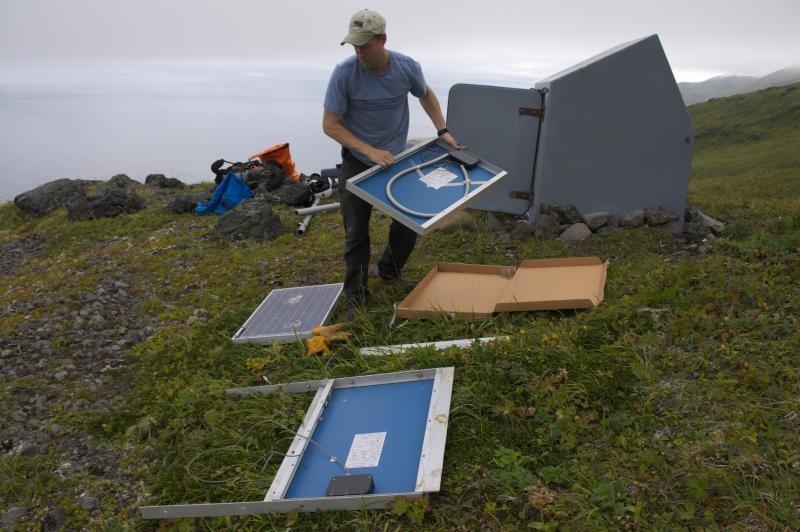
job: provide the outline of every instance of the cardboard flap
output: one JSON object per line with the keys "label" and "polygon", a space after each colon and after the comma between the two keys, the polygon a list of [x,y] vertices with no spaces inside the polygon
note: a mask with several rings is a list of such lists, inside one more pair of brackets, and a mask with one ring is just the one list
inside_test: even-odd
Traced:
{"label": "cardboard flap", "polygon": [[607,264],[597,257],[580,257],[576,258],[530,260],[525,261],[518,267],[515,275],[508,283],[500,296],[495,310],[499,312],[552,309],[587,308],[596,307],[603,299],[607,268]]}
{"label": "cardboard flap", "polygon": [[512,311],[570,309],[596,307],[603,299],[607,268],[607,263],[596,257],[527,260],[522,262],[519,267],[510,266],[442,263],[433,268],[426,276],[397,307],[397,316],[402,318],[435,316],[442,313],[457,316],[480,318],[492,316],[495,312]]}
{"label": "cardboard flap", "polygon": [[412,291],[400,304],[397,309],[397,317],[420,317],[443,313],[458,316],[487,317],[494,313],[498,294],[502,292],[509,280],[514,274],[516,267],[450,263],[441,263],[434,268]]}

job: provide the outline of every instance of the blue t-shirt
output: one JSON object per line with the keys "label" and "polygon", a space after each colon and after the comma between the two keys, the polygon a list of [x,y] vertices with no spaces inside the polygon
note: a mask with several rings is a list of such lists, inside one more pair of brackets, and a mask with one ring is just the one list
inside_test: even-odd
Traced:
{"label": "blue t-shirt", "polygon": [[[354,55],[336,66],[331,76],[327,89],[324,104],[325,110],[343,116],[343,125],[357,137],[371,146],[388,151],[396,155],[405,149],[409,125],[408,92],[418,98],[426,95],[427,85],[419,63],[405,55],[389,50],[389,68],[384,74],[378,75],[363,67]],[[359,160],[370,165],[375,164],[360,152],[351,151]]]}

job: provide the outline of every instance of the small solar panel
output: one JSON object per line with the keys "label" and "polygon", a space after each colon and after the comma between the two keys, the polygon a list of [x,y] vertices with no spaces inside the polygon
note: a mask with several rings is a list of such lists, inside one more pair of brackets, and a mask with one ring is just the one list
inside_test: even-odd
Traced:
{"label": "small solar panel", "polygon": [[343,288],[343,283],[277,289],[272,290],[232,338],[233,342],[278,343],[290,343],[298,339],[311,338],[311,328],[325,324]]}

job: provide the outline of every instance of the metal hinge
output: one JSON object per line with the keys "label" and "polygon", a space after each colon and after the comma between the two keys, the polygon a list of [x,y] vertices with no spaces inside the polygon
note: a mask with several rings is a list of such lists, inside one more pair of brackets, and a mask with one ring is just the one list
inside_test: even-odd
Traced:
{"label": "metal hinge", "polygon": [[520,199],[530,201],[533,199],[533,194],[528,191],[509,191],[509,197],[513,199]]}
{"label": "metal hinge", "polygon": [[519,114],[526,116],[531,116],[539,118],[540,120],[543,119],[544,113],[544,109],[542,108],[520,107],[519,110]]}

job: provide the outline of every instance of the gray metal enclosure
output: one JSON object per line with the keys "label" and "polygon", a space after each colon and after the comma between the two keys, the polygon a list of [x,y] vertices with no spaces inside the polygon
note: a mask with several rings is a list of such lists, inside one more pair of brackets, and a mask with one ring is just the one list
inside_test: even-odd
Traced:
{"label": "gray metal enclosure", "polygon": [[506,179],[493,190],[477,200],[472,207],[483,210],[529,215],[533,221],[544,204],[574,205],[582,213],[602,211],[623,215],[637,208],[664,206],[679,213],[684,211],[688,186],[693,140],[693,128],[670,67],[657,35],[652,35],[611,49],[536,83],[534,90],[459,84],[450,89],[447,117],[448,127],[460,142],[508,172]]}

